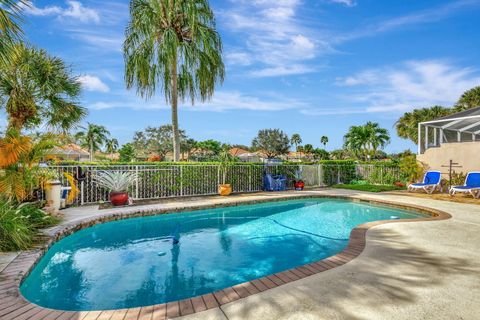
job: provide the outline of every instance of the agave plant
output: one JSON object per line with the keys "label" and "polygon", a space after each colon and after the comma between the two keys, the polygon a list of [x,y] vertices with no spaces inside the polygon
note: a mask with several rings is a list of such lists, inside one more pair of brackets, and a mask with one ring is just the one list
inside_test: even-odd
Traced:
{"label": "agave plant", "polygon": [[102,171],[98,176],[93,179],[97,184],[99,186],[112,192],[123,192],[127,191],[130,185],[137,179],[136,174],[131,172],[113,171]]}

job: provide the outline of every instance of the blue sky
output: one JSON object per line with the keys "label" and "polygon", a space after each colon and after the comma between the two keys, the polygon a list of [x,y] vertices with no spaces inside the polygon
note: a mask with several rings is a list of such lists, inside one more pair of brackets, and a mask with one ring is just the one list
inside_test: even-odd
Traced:
{"label": "blue sky", "polygon": [[[320,136],[327,135],[330,139],[327,150],[341,147],[343,136],[350,126],[375,120],[392,133],[392,141],[386,151],[395,152],[414,147],[410,142],[395,137],[394,123],[401,114],[415,107],[426,107],[436,104],[451,106],[463,91],[480,84],[480,24],[480,0],[435,1],[397,0],[212,0],[211,5],[216,14],[218,29],[223,39],[226,76],[223,86],[218,88],[212,101],[191,106],[187,103],[180,109],[180,126],[196,140],[215,139],[231,143],[249,144],[260,128],[280,128],[289,134],[300,133],[304,142],[320,147]],[[88,121],[106,126],[122,144],[132,139],[133,132],[148,127],[170,123],[170,112],[161,95],[147,101],[137,98],[134,91],[126,91],[123,79],[123,58],[121,50],[124,29],[128,19],[128,1],[112,0],[44,1],[36,0],[27,12],[25,29],[29,42],[65,59],[81,77],[84,88],[82,104],[89,109]]]}

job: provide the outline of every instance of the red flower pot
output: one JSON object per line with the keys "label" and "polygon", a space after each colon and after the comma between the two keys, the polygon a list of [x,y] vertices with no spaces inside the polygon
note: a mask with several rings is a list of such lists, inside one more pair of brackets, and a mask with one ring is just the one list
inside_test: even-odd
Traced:
{"label": "red flower pot", "polygon": [[295,190],[300,191],[304,189],[305,183],[301,180],[297,181],[294,184],[294,186]]}
{"label": "red flower pot", "polygon": [[115,206],[120,206],[128,204],[129,197],[127,192],[111,192],[109,196],[111,204]]}

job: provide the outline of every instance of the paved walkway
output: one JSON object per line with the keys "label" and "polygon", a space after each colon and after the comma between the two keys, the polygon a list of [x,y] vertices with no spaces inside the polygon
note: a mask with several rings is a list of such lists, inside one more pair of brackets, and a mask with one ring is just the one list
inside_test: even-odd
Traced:
{"label": "paved walkway", "polygon": [[[448,220],[410,223],[400,222],[376,226],[368,231],[366,248],[357,258],[341,266],[205,311],[187,316],[180,319],[391,319],[480,319],[480,205],[464,204],[394,195],[361,193],[355,191],[326,189],[317,191],[306,191],[302,194],[342,195],[374,200],[383,200],[429,207],[450,213],[453,217]],[[251,200],[295,196],[299,193],[262,193],[250,195],[239,195],[225,198],[209,197],[163,201],[161,204],[125,209],[98,210],[96,206],[64,210],[65,218],[63,227],[96,217],[133,210],[175,210],[181,208],[193,208],[203,205],[220,205],[226,202],[240,203]],[[76,319],[95,319],[107,314],[91,312],[74,315]],[[149,320],[155,319],[155,313],[145,314]],[[48,233],[54,233],[59,230],[53,227]]]}

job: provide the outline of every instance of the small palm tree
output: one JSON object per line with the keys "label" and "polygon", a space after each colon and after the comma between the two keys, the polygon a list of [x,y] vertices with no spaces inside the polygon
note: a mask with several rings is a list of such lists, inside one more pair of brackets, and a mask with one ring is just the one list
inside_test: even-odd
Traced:
{"label": "small palm tree", "polygon": [[375,155],[378,149],[387,145],[391,139],[387,130],[379,127],[378,123],[368,122],[364,125],[358,126],[352,126],[344,137],[344,146],[359,156],[363,157],[366,161],[371,156]]}
{"label": "small palm tree", "polygon": [[104,126],[93,124],[89,122],[87,128],[82,131],[78,132],[75,136],[78,141],[80,141],[81,146],[89,149],[90,155],[90,161],[93,161],[95,151],[99,150],[104,143],[108,140],[109,132]]}
{"label": "small palm tree", "polygon": [[86,114],[86,110],[76,103],[81,91],[81,85],[75,77],[71,76],[69,69],[61,59],[51,56],[45,51],[27,47],[23,44],[17,44],[12,48],[13,52],[10,58],[0,69],[0,97],[4,98],[0,108],[5,108],[8,118],[8,127],[19,131],[24,128],[35,127],[44,122],[51,128],[57,128],[64,132],[75,126]]}
{"label": "small palm tree", "polygon": [[294,134],[293,134],[290,140],[290,143],[295,146],[295,150],[297,150],[299,144],[300,145],[302,142],[302,140],[300,135],[296,133]]}
{"label": "small palm tree", "polygon": [[309,144],[305,144],[303,147],[303,151],[307,157],[308,158],[310,158],[314,151],[313,145]]}
{"label": "small palm tree", "polygon": [[390,135],[386,129],[380,127],[378,123],[367,122],[366,126],[369,133],[368,142],[367,142],[369,146],[369,150],[371,150],[371,156],[376,155],[377,151],[384,148],[390,141]]}
{"label": "small palm tree", "polygon": [[171,105],[172,117],[174,161],[180,161],[180,138],[178,120],[178,99],[182,101],[189,98],[192,104],[198,97],[202,102],[212,98],[216,84],[224,80],[224,65],[222,59],[222,45],[220,37],[215,28],[215,18],[207,0],[130,0],[130,21],[125,31],[126,37],[124,44],[125,70],[125,77],[127,88],[135,87],[142,97],[149,98],[155,94],[157,88],[161,86],[166,102]]}
{"label": "small palm tree", "polygon": [[324,146],[324,148],[329,141],[328,137],[326,136],[322,136],[320,140],[320,141]]}
{"label": "small palm tree", "polygon": [[111,154],[117,151],[119,144],[117,139],[113,138],[111,139],[107,139],[107,142],[106,140],[105,145],[107,153]]}

